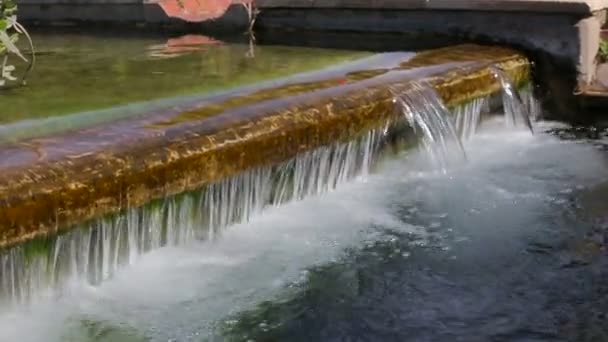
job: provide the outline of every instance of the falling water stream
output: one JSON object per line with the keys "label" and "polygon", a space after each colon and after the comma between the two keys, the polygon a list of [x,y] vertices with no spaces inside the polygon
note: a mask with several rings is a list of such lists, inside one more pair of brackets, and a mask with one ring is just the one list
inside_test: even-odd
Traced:
{"label": "falling water stream", "polygon": [[[422,85],[414,82],[408,91],[395,94],[395,101],[409,124],[415,130],[421,130],[421,142],[433,163],[437,168],[445,172],[453,157],[461,157],[466,160],[466,153],[461,140],[454,126],[454,117],[444,105],[435,91],[429,85]],[[477,126],[481,113],[477,100],[468,105],[457,109],[456,121],[461,125],[461,135],[466,134]],[[457,149],[456,154],[452,150],[455,145]],[[460,120],[459,115],[467,120]]]}
{"label": "falling water stream", "polygon": [[505,121],[509,127],[517,126],[520,121],[534,134],[533,125],[532,127],[533,112],[531,112],[531,102],[522,100],[521,94],[507,76],[500,68],[493,66],[491,69],[493,75],[501,84],[503,99],[503,107],[505,115]]}
{"label": "falling water stream", "polygon": [[[494,71],[503,86],[504,128],[495,128],[493,118],[482,124],[491,112],[491,98],[478,99],[449,110],[429,86],[414,83],[407,91],[395,94],[395,103],[404,120],[368,132],[350,142],[334,144],[301,154],[279,165],[253,169],[198,190],[174,196],[83,224],[63,235],[13,248],[0,255],[0,295],[9,308],[0,314],[0,341],[160,341],[249,340],[315,340],[331,337],[331,328],[318,322],[322,315],[306,317],[307,308],[335,314],[333,302],[348,303],[367,291],[365,281],[345,271],[338,272],[349,284],[338,281],[335,290],[328,282],[316,289],[315,280],[334,273],[333,264],[357,270],[351,263],[369,252],[384,255],[376,248],[391,245],[390,256],[406,262],[417,249],[436,245],[444,255],[468,238],[486,234],[496,253],[506,253],[491,229],[485,232],[451,231],[446,221],[459,219],[479,225],[488,224],[497,216],[508,217],[513,205],[539,206],[554,181],[535,174],[537,166],[550,177],[571,177],[569,168],[564,171],[553,162],[560,159],[553,140],[545,136],[535,137],[512,126],[524,126],[532,131],[532,110],[539,107],[528,89],[518,92],[499,69]],[[396,135],[402,134],[405,121],[414,130],[424,153],[405,152],[385,158]],[[344,329],[357,318],[342,319],[339,312],[330,320],[345,337],[363,333]],[[331,300],[299,302],[316,291],[330,291]],[[439,197],[441,183],[452,200],[445,209]],[[477,175],[483,179],[477,183],[458,184],[452,177],[468,179]],[[522,183],[504,184],[500,176],[521,177]],[[507,231],[501,235],[507,245],[520,231]],[[404,296],[427,298],[424,287]],[[494,203],[508,210],[489,212],[484,204]],[[582,153],[576,157],[588,162],[583,147],[569,146]],[[517,173],[525,162],[532,178]],[[480,126],[490,126],[491,134],[479,136]],[[391,282],[394,269],[378,277]],[[545,165],[534,160],[539,153],[548,158]],[[583,183],[595,178],[584,172],[579,181]],[[299,327],[290,320],[300,319],[311,324]],[[459,191],[474,196],[458,202]],[[425,206],[443,208],[429,215]],[[418,314],[431,316],[432,308]],[[589,168],[601,169],[597,160]],[[578,185],[568,185],[568,195]],[[526,225],[527,216],[515,225]],[[500,155],[516,155],[507,161]],[[370,263],[362,259],[360,268]],[[443,284],[440,276],[432,280]],[[327,336],[315,335],[327,330]],[[466,259],[467,253],[455,254]]]}
{"label": "falling water stream", "polygon": [[[268,206],[278,206],[293,200],[300,200],[330,191],[354,178],[368,175],[376,163],[396,125],[387,123],[387,127],[373,130],[348,143],[339,143],[307,152],[279,165],[254,169],[197,190],[155,201],[143,207],[127,209],[123,212],[88,222],[63,235],[36,241],[9,250],[0,256],[0,298],[22,305],[37,297],[59,296],[66,282],[83,282],[96,285],[110,278],[120,267],[135,264],[144,253],[165,246],[180,246],[196,240],[214,239],[229,224],[245,222]],[[411,89],[395,96],[395,103],[410,125],[421,132],[421,142],[434,167],[445,172],[452,161],[467,159],[459,133],[470,135],[479,123],[484,100],[476,100],[456,109],[457,116],[452,115],[430,87],[414,83]],[[459,130],[453,126],[454,116]]]}
{"label": "falling water stream", "polygon": [[[96,285],[110,278],[121,267],[135,264],[143,254],[161,247],[183,245],[199,240],[214,239],[230,224],[246,222],[269,206],[276,206],[328,192],[357,177],[364,177],[370,173],[399,124],[387,122],[386,127],[370,131],[359,138],[347,143],[339,143],[307,152],[279,165],[254,169],[194,191],[158,200],[142,207],[128,209],[122,212],[88,222],[63,235],[40,240],[10,249],[0,256],[0,298],[18,305],[23,305],[42,298],[59,296],[67,283],[83,283]],[[412,83],[412,87],[403,93],[395,94],[395,103],[415,132],[420,131],[422,144],[434,168],[445,173],[451,163],[467,160],[461,137],[471,137],[479,123],[488,99],[475,100],[456,109],[453,116],[429,86]],[[506,107],[523,108],[519,97],[504,97]]]}

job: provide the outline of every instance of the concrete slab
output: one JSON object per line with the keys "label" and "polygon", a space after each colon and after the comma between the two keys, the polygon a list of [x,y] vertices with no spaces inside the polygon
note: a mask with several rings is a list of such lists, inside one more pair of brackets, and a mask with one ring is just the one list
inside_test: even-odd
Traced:
{"label": "concrete slab", "polygon": [[332,8],[355,9],[375,9],[424,10],[465,10],[488,11],[515,11],[581,14],[590,13],[608,8],[608,0],[256,0],[258,7],[263,8]]}
{"label": "concrete slab", "polygon": [[400,114],[394,110],[394,91],[407,92],[414,80],[430,84],[447,105],[457,105],[496,93],[500,90],[500,84],[492,75],[491,66],[501,67],[516,84],[524,83],[530,76],[530,62],[517,51],[504,48],[464,45],[428,51],[416,55],[405,53],[389,54],[344,66],[248,88],[204,98],[186,108],[179,106],[84,130],[65,132],[39,139],[27,139],[16,145],[0,145],[0,248],[65,231],[89,220],[141,206],[154,200],[201,188],[256,168],[277,165],[305,152],[338,142],[351,141],[376,128],[384,128]]}

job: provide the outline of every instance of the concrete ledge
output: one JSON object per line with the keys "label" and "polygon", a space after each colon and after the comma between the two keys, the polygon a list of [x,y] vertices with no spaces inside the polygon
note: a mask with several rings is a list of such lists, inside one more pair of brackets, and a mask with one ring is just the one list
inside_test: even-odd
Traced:
{"label": "concrete ledge", "polygon": [[524,14],[511,12],[445,11],[399,10],[391,11],[329,8],[323,9],[300,9],[279,8],[262,11],[258,20],[259,28],[267,31],[282,30],[304,31],[308,30],[389,33],[432,33],[486,40],[486,41],[513,45],[532,50],[543,50],[555,57],[564,60],[574,68],[578,64],[579,54],[579,34],[576,26],[578,19],[569,15],[552,15],[528,13]]}
{"label": "concrete ledge", "polygon": [[127,208],[140,206],[152,200],[198,188],[252,168],[280,163],[302,152],[340,141],[352,140],[373,128],[383,127],[396,116],[391,88],[405,92],[414,80],[428,82],[448,104],[455,105],[496,92],[501,88],[488,68],[491,64],[500,66],[517,82],[524,82],[529,76],[529,61],[520,54],[510,49],[465,45],[446,49],[432,50],[410,58],[401,54],[401,58],[346,72],[322,73],[307,79],[241,93],[231,93],[202,101],[199,105],[186,109],[155,113],[139,118],[41,140],[24,141],[17,145],[0,147],[0,247],[5,247],[69,229],[78,223]]}
{"label": "concrete ledge", "polygon": [[502,12],[515,11],[550,13],[588,14],[608,7],[608,0],[257,0],[257,6],[261,8],[338,8],[346,9],[411,10],[464,10],[487,11],[498,11]]}
{"label": "concrete ledge", "polygon": [[[306,1],[300,0],[294,1],[266,0],[261,3],[270,7],[263,7],[258,20],[258,28],[265,30],[285,30],[302,31],[311,30],[330,31],[441,34],[500,44],[507,44],[533,52],[541,51],[551,56],[565,69],[577,74],[579,90],[592,82],[595,74],[595,57],[599,48],[599,30],[606,20],[605,11],[588,12],[593,9],[604,8],[605,2],[555,2],[553,11],[540,11],[541,7],[536,7],[539,11],[503,11],[506,7],[499,8],[490,6],[482,10],[471,5],[473,9],[457,9],[455,4],[431,10],[426,4],[417,8],[407,1],[402,3],[396,1],[385,6],[383,1],[343,1],[343,5],[312,1],[305,5]],[[576,11],[568,6],[583,6]],[[364,9],[364,4],[368,4],[374,9]],[[570,11],[561,11],[559,6],[564,6]],[[507,3],[524,3],[524,1],[507,1]],[[545,4],[549,1],[539,1]]]}
{"label": "concrete ledge", "polygon": [[107,22],[118,23],[145,22],[145,17],[142,5],[134,3],[108,4],[104,3],[86,4],[67,4],[63,3],[51,4],[19,4],[20,19],[25,22],[32,21],[38,21],[42,23],[54,24],[58,22],[96,22],[100,23]]}
{"label": "concrete ledge", "polygon": [[[470,10],[493,11],[517,11],[551,13],[588,14],[608,7],[608,0],[256,0],[257,7],[263,8],[331,8],[356,9],[384,9],[389,10],[393,9],[422,10]],[[59,4],[68,5],[82,5],[143,4],[143,0],[18,0],[18,4],[55,5]]]}

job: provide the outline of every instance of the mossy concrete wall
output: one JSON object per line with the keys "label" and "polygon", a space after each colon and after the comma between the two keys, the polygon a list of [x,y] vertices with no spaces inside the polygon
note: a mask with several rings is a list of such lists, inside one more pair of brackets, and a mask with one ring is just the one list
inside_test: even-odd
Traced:
{"label": "mossy concrete wall", "polygon": [[140,206],[152,200],[194,189],[253,168],[282,162],[302,152],[339,141],[350,140],[373,128],[382,127],[398,115],[393,103],[394,91],[407,91],[413,81],[429,83],[447,104],[454,105],[497,92],[500,88],[489,67],[497,64],[516,82],[527,80],[530,72],[529,62],[523,55],[511,49],[464,45],[421,53],[411,58],[395,61],[394,66],[353,71],[307,82],[265,87],[252,92],[221,97],[216,101],[205,101],[193,108],[113,123],[105,126],[0,147],[0,248],[65,230],[83,221],[131,207]]}

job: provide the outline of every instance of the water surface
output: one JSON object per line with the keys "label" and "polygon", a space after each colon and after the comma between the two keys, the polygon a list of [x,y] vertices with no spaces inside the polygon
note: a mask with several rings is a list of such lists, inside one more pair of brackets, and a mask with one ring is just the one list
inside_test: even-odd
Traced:
{"label": "water surface", "polygon": [[[10,311],[0,316],[0,339],[26,341],[345,341],[587,341],[605,339],[608,302],[606,249],[607,235],[605,190],[608,173],[605,134],[598,134],[595,140],[572,138],[571,130],[563,129],[532,135],[527,131],[505,130],[502,123],[490,123],[467,144],[468,163],[454,165],[445,173],[433,171],[425,155],[417,152],[404,153],[384,163],[377,172],[346,185],[333,192],[268,210],[248,223],[231,226],[215,241],[195,243],[179,248],[163,248],[145,255],[136,265],[122,271],[99,287],[76,286],[59,300]],[[551,130],[545,125],[539,132]]]}
{"label": "water surface", "polygon": [[318,69],[370,55],[366,52],[308,47],[266,46],[256,45],[245,36],[231,38],[229,42],[198,34],[192,34],[170,38],[135,35],[106,35],[79,33],[47,33],[39,32],[32,35],[38,54],[35,71],[30,74],[28,86],[10,89],[0,92],[1,113],[0,124],[28,119],[43,118],[101,109],[177,96],[215,92],[266,80],[283,77],[296,73]]}
{"label": "water surface", "polygon": [[[233,225],[210,241],[154,250],[97,287],[76,282],[58,297],[0,311],[0,340],[32,342],[96,341],[432,341],[595,341],[608,339],[608,204],[608,133],[600,128],[573,129],[555,124],[542,123],[533,136],[526,130],[506,129],[501,121],[491,121],[465,145],[468,162],[452,164],[441,173],[432,167],[425,153],[406,151],[384,162],[375,173],[361,177],[326,194],[266,210],[247,223]],[[164,39],[41,34],[34,37],[41,53],[29,86],[0,93],[2,125],[103,109],[111,113],[118,106],[165,98],[218,91],[365,57],[367,53],[338,50],[225,43],[207,37],[193,36],[170,41]],[[129,111],[137,114],[143,107],[137,105]]]}

